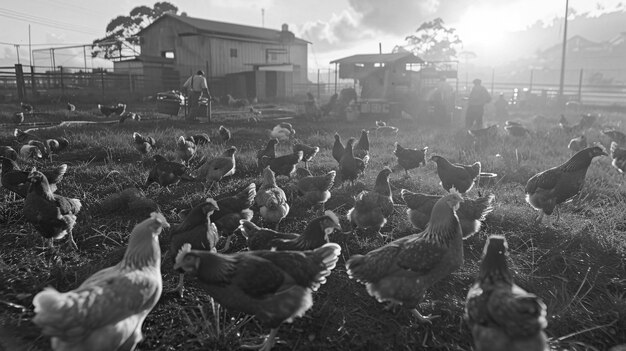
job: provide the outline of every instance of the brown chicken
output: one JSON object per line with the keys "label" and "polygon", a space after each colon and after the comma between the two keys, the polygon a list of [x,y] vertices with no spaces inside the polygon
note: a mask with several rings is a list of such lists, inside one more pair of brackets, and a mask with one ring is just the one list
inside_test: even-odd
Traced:
{"label": "brown chicken", "polygon": [[278,157],[274,158],[270,158],[267,156],[263,156],[261,161],[264,166],[269,166],[275,174],[276,176],[281,175],[291,177],[291,175],[295,170],[298,163],[302,161],[304,155],[303,151],[298,151],[291,154],[285,155]]}
{"label": "brown chicken", "polygon": [[197,147],[195,143],[191,140],[185,139],[185,136],[179,136],[177,140],[177,147],[176,152],[178,157],[183,163],[187,163],[195,156]]}
{"label": "brown chicken", "polygon": [[339,163],[339,173],[341,177],[342,182],[350,181],[352,185],[354,185],[354,181],[363,173],[366,167],[369,160],[369,155],[362,159],[354,157],[353,150],[354,138],[350,138],[344,150],[344,153]]}
{"label": "brown chicken", "polygon": [[[485,196],[481,196],[475,199],[466,199],[461,203],[457,213],[461,226],[464,238],[467,238],[480,230],[482,223],[493,209],[493,202],[495,198],[494,194],[490,194]],[[411,192],[405,189],[401,189],[401,196],[407,206],[407,216],[412,225],[416,228],[421,230],[425,229],[429,221],[432,210],[436,202],[444,196],[437,195],[430,195]]]}
{"label": "brown chicken", "polygon": [[28,176],[27,180],[30,184],[28,193],[25,199],[23,213],[25,218],[44,238],[49,239],[49,247],[53,247],[53,239],[59,239],[67,235],[71,246],[75,249],[78,249],[72,235],[72,230],[76,222],[76,216],[81,209],[82,205],[78,199],[68,198],[55,194],[51,191],[49,183],[44,174],[33,169]]}
{"label": "brown chicken", "polygon": [[[21,170],[15,161],[9,159],[1,156],[0,159],[2,170],[0,177],[0,184],[5,188],[23,198],[27,196],[30,183],[28,179],[30,172]],[[61,164],[60,166],[47,170],[42,171],[48,182],[51,193],[57,191],[57,185],[63,178],[67,170],[67,164]]]}
{"label": "brown chicken", "polygon": [[162,292],[161,259],[158,237],[164,227],[170,227],[162,214],[152,213],[150,218],[136,225],[132,231],[124,257],[117,265],[101,270],[89,277],[77,288],[71,291],[61,293],[52,288],[47,288],[34,297],[35,315],[32,322],[43,329],[43,334],[51,337],[52,350],[56,351],[79,350],[134,350],[136,346],[143,338],[141,330],[143,322],[160,298]]}
{"label": "brown chicken", "polygon": [[614,140],[611,144],[610,149],[612,161],[612,166],[618,170],[622,175],[626,169],[626,149],[620,148]]}
{"label": "brown chicken", "polygon": [[237,148],[232,146],[224,151],[222,155],[207,162],[201,166],[197,179],[210,182],[210,188],[212,188],[214,184],[219,184],[220,180],[226,177],[234,175],[236,170],[235,155]]}
{"label": "brown chicken", "polygon": [[535,224],[540,224],[544,215],[551,215],[556,207],[557,213],[557,222],[560,217],[558,205],[571,199],[579,193],[583,188],[587,171],[593,158],[598,156],[607,155],[603,147],[599,146],[596,146],[584,149],[574,155],[567,161],[561,165],[541,172],[536,174],[528,180],[525,188],[526,200],[531,206],[539,212],[535,220]]}
{"label": "brown chicken", "polygon": [[369,151],[370,147],[369,142],[369,131],[362,129],[360,137],[357,143],[354,147],[353,155],[357,158],[364,159],[365,157],[369,157]]}
{"label": "brown chicken", "polygon": [[366,285],[368,293],[380,302],[388,301],[394,304],[400,304],[411,311],[420,321],[428,321],[429,317],[422,316],[416,308],[422,300],[427,289],[459,268],[463,262],[463,252],[462,233],[456,211],[463,200],[458,193],[451,193],[438,200],[433,209],[428,226],[423,232],[398,239],[378,249],[371,251],[365,255],[353,255],[346,264],[347,272],[349,276]]}
{"label": "brown chicken", "polygon": [[549,347],[544,331],[547,326],[546,312],[546,305],[535,295],[527,292],[515,284],[507,263],[508,247],[506,239],[502,236],[492,235],[488,239],[484,249],[482,261],[476,282],[470,289],[467,296],[465,314],[465,319],[472,333],[476,351],[498,351],[502,350],[517,351],[548,351]]}
{"label": "brown chicken", "polygon": [[298,143],[293,146],[293,152],[294,154],[300,151],[301,151],[303,152],[303,156],[302,160],[305,164],[305,168],[308,169],[308,162],[310,162],[315,155],[319,152],[320,148],[318,147],[314,147],[303,144]]}
{"label": "brown chicken", "polygon": [[425,157],[428,147],[425,147],[421,149],[417,149],[403,148],[400,144],[396,142],[395,145],[395,149],[394,153],[397,158],[399,164],[405,171],[406,177],[409,177],[409,170],[417,168],[421,165],[426,165]]}
{"label": "brown chicken", "polygon": [[274,173],[268,165],[263,172],[263,183],[256,193],[255,202],[259,208],[259,212],[261,216],[266,223],[275,224],[273,229],[277,229],[281,220],[286,217],[289,212],[290,208],[284,191],[277,185]]}
{"label": "brown chicken", "polygon": [[290,322],[297,317],[303,316],[313,305],[312,292],[317,290],[326,280],[335,266],[341,251],[340,245],[329,243],[312,251],[247,251],[227,255],[191,250],[190,245],[184,245],[176,258],[176,267],[196,276],[207,293],[225,308],[253,315],[262,323],[270,327],[272,331],[260,347],[254,347],[263,351],[269,351],[274,345],[279,326],[284,322]]}
{"label": "brown chicken", "polygon": [[380,235],[380,230],[386,223],[389,216],[393,213],[394,207],[389,180],[390,175],[392,171],[386,167],[380,171],[377,177],[373,191],[363,191],[356,197],[354,207],[348,211],[347,216],[353,228],[361,228],[365,229],[372,228]]}
{"label": "brown chicken", "polygon": [[272,250],[285,251],[289,250],[298,251],[312,250],[318,248],[327,243],[330,242],[329,237],[335,230],[341,230],[338,217],[331,211],[325,211],[324,215],[314,219],[308,223],[302,234],[277,232],[271,229],[261,228],[249,221],[241,220],[241,229],[243,234],[247,239],[247,243],[249,250]]}
{"label": "brown chicken", "polygon": [[135,149],[142,154],[146,154],[152,151],[153,148],[155,148],[156,142],[154,138],[150,137],[144,137],[140,134],[134,131],[133,136],[133,140]]}
{"label": "brown chicken", "polygon": [[611,141],[615,142],[620,146],[626,146],[626,134],[617,130],[613,129],[608,129],[601,132],[604,134],[609,137]]}
{"label": "brown chicken", "polygon": [[263,157],[266,156],[270,158],[270,159],[275,158],[276,158],[276,145],[278,144],[278,140],[274,138],[268,140],[266,147],[262,150],[257,151],[257,165],[259,173],[261,173],[264,168],[262,161]]}
{"label": "brown chicken", "polygon": [[334,142],[332,150],[332,155],[335,160],[336,160],[339,164],[344,153],[345,147],[342,142],[341,139],[340,135],[337,133],[335,133],[334,138]]}
{"label": "brown chicken", "polygon": [[189,168],[181,163],[169,161],[160,155],[154,155],[153,160],[155,163],[148,176],[145,186],[147,186],[153,183],[157,183],[162,187],[166,187],[172,184],[176,184],[180,181],[196,181],[192,176],[188,174]]}
{"label": "brown chicken", "polygon": [[435,155],[431,157],[431,161],[437,162],[437,172],[440,179],[442,187],[448,192],[453,187],[459,192],[463,194],[470,190],[473,186],[481,171],[481,162],[476,162],[471,165],[452,164],[446,159],[444,157]]}
{"label": "brown chicken", "polygon": [[587,140],[585,136],[584,135],[580,135],[579,137],[572,138],[569,143],[568,145],[568,149],[574,154],[586,148],[587,148]]}
{"label": "brown chicken", "polygon": [[305,201],[309,204],[320,204],[323,212],[325,204],[330,198],[331,196],[330,190],[334,184],[334,181],[337,173],[333,170],[322,176],[314,176],[307,169],[299,168],[296,171],[296,180],[297,178],[296,187],[300,195],[304,196]]}
{"label": "brown chicken", "polygon": [[243,189],[234,195],[217,200],[219,208],[211,215],[211,219],[216,225],[219,233],[228,237],[222,251],[228,251],[231,243],[235,235],[235,230],[239,228],[241,220],[251,220],[254,213],[250,208],[254,204],[254,200],[256,196],[256,187],[255,183],[251,183]]}
{"label": "brown chicken", "polygon": [[[205,201],[191,209],[184,219],[182,223],[172,229],[167,261],[174,261],[175,256],[185,243],[189,243],[194,250],[200,250],[216,252],[216,246],[219,239],[218,231],[215,224],[211,222],[210,217],[219,207],[216,201],[208,197]],[[176,290],[182,298],[184,289],[183,285],[184,281],[184,271],[179,274],[179,282]]]}

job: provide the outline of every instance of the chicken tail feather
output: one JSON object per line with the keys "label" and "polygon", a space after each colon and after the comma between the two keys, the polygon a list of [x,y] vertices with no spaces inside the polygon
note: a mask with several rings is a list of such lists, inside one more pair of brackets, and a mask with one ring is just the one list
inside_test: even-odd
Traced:
{"label": "chicken tail feather", "polygon": [[326,283],[326,277],[330,275],[331,272],[335,267],[341,253],[341,248],[338,244],[332,243],[328,243],[317,249],[313,250],[311,254],[321,261],[324,266],[324,268],[318,273],[314,279],[315,281],[312,288],[315,292],[319,287],[319,286]]}

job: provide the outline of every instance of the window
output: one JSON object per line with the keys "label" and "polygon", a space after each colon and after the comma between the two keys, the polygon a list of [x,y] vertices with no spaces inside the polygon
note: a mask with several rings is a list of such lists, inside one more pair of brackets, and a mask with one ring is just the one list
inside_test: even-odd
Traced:
{"label": "window", "polygon": [[230,51],[230,56],[231,58],[235,58],[238,57],[238,53],[236,48],[231,48]]}
{"label": "window", "polygon": [[374,67],[385,67],[385,63],[374,63]]}
{"label": "window", "polygon": [[163,58],[170,59],[174,59],[175,57],[174,51],[170,50],[171,51],[164,51],[161,53]]}

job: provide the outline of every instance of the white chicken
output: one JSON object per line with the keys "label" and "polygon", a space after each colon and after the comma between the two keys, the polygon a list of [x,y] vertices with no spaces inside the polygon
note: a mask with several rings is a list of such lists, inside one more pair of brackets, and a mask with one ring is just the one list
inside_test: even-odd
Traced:
{"label": "white chicken", "polygon": [[286,122],[282,122],[274,127],[270,133],[270,138],[274,138],[279,140],[280,141],[285,141],[289,140],[295,136],[296,132],[291,124]]}

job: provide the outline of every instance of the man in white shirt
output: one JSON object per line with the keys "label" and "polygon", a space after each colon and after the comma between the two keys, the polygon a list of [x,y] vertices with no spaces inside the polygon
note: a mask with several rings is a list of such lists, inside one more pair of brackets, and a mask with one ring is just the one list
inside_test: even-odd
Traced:
{"label": "man in white shirt", "polygon": [[208,88],[207,82],[203,71],[199,70],[196,74],[189,77],[183,86],[183,89],[187,91],[188,95],[189,102],[189,106],[190,110],[188,119],[194,121],[198,114],[199,100],[204,92],[210,100],[211,97]]}

